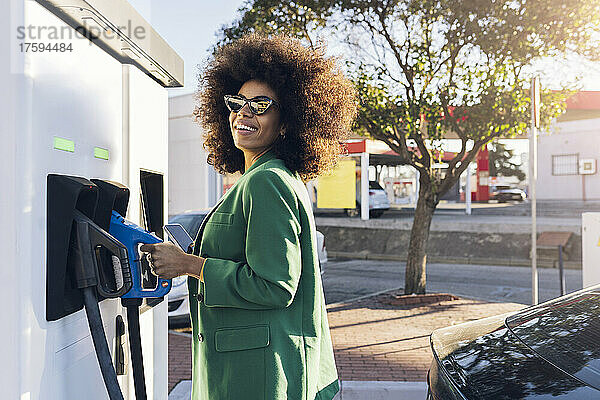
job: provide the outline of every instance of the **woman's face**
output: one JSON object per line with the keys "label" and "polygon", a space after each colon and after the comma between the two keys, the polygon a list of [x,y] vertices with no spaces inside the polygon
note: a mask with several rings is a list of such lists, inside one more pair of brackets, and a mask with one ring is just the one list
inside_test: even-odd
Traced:
{"label": "woman's face", "polygon": [[[247,104],[236,113],[230,111],[229,122],[235,146],[248,155],[258,155],[271,146],[279,134],[281,134],[280,123],[280,113],[279,108],[275,105],[271,105],[266,112],[260,115],[254,115]],[[243,84],[238,93],[248,99],[260,96],[266,96],[278,102],[280,102],[273,90],[266,84],[262,82],[254,80],[250,80]]]}

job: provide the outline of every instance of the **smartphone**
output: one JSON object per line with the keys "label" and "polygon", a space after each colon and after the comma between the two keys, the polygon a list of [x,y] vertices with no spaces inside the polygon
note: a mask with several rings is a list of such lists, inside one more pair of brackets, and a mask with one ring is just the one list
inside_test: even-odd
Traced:
{"label": "smartphone", "polygon": [[190,245],[192,244],[193,240],[183,226],[179,224],[166,224],[163,228],[167,234],[168,238],[185,252],[188,253],[190,252]]}

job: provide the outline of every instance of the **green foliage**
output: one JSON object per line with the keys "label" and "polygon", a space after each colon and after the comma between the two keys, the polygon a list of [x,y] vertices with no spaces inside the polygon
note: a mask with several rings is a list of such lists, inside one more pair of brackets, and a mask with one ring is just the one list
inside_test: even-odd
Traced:
{"label": "green foliage", "polygon": [[[344,49],[348,69],[360,94],[361,108],[356,127],[357,132],[385,142],[421,173],[422,184],[430,188],[434,208],[440,196],[452,186],[481,147],[495,138],[527,134],[530,121],[530,107],[529,82],[533,74],[532,61],[544,57],[578,54],[592,60],[600,59],[598,28],[600,24],[600,0],[564,0],[560,2],[541,0],[303,0],[284,2],[273,0],[250,0],[240,9],[242,17],[229,27],[223,27],[223,43],[249,32],[283,33],[300,38],[314,46],[316,34],[328,37],[329,43]],[[433,157],[435,144],[444,138],[459,138],[463,146],[443,175],[437,174]],[[572,87],[557,91],[543,90],[542,123],[545,127],[564,110],[564,102]]]}
{"label": "green foliage", "polygon": [[[241,9],[242,17],[231,26],[223,28],[223,44],[247,32],[284,33],[301,39],[315,47],[315,36],[327,37],[330,47],[343,48],[342,53],[360,96],[361,104],[356,127],[357,132],[384,141],[409,164],[419,171],[420,189],[411,236],[406,267],[405,293],[425,293],[426,244],[432,216],[441,196],[451,188],[482,147],[492,140],[526,133],[530,122],[531,106],[529,83],[534,73],[532,63],[544,56],[556,58],[578,55],[591,60],[600,60],[600,0],[383,0],[297,0],[289,3],[276,0],[249,0]],[[564,110],[564,102],[571,88],[556,91],[543,90],[542,125],[546,128],[553,118]],[[435,167],[435,152],[443,138],[459,138],[462,147],[443,173]]]}
{"label": "green foliage", "polygon": [[514,156],[513,150],[507,149],[505,145],[497,141],[493,141],[488,147],[489,151],[489,163],[490,171],[489,169],[490,176],[503,176],[505,177],[514,176],[521,181],[525,180],[526,176],[525,172],[521,169],[521,163],[515,163],[511,161]]}
{"label": "green foliage", "polygon": [[232,41],[248,33],[254,32],[268,34],[285,34],[305,41],[312,47],[316,46],[311,35],[319,29],[324,27],[333,10],[329,1],[309,0],[292,1],[290,2],[267,0],[246,1],[239,11],[242,17],[230,26],[222,26],[222,38],[219,45]]}

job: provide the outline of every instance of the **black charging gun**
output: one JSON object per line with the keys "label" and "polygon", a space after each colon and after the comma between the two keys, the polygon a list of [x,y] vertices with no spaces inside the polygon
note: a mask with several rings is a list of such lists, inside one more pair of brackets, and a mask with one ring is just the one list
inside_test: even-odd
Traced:
{"label": "black charging gun", "polygon": [[[99,307],[97,293],[106,298],[113,298],[121,296],[131,289],[132,282],[126,247],[80,212],[75,209],[73,218],[72,243],[68,262],[71,268],[76,286],[82,291],[84,304],[92,338],[104,382],[111,400],[123,399],[107,342]],[[109,279],[105,271],[112,269],[115,274],[113,279]],[[104,263],[110,263],[110,265],[101,265]]]}

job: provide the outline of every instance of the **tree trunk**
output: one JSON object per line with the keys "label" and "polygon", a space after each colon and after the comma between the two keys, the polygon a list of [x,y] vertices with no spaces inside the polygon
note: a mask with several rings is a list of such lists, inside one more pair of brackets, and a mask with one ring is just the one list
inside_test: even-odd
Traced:
{"label": "tree trunk", "polygon": [[435,194],[431,193],[431,183],[420,181],[419,196],[412,227],[407,259],[405,277],[405,294],[424,294],[426,289],[426,247],[428,240],[431,222],[437,203],[434,198]]}

